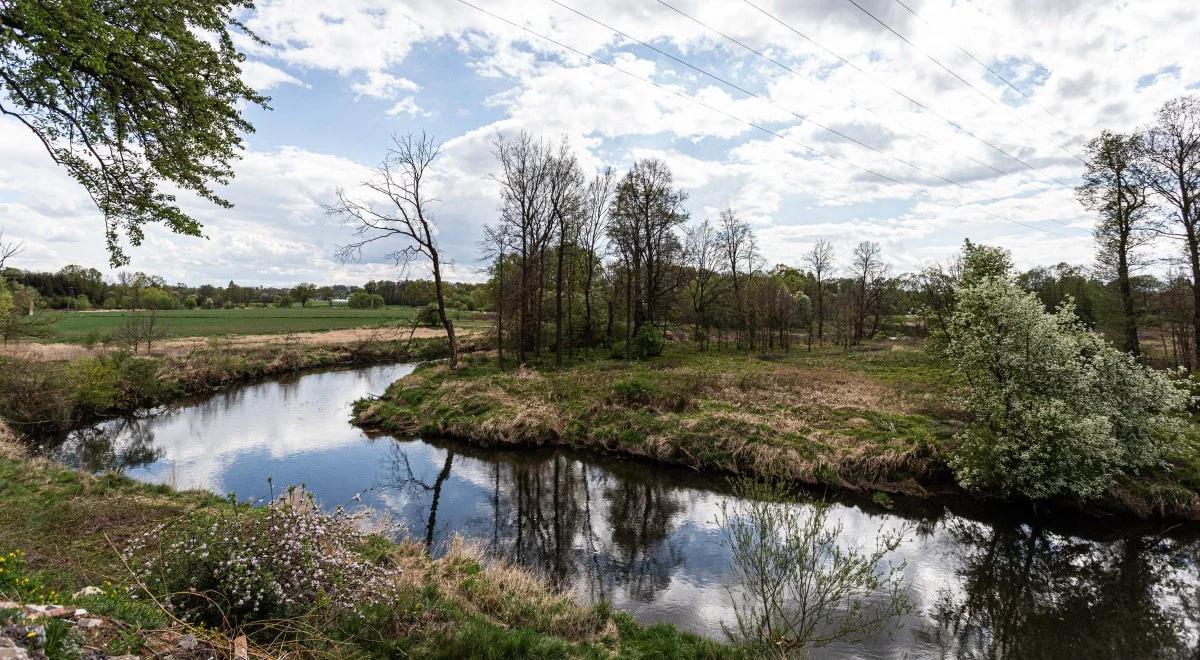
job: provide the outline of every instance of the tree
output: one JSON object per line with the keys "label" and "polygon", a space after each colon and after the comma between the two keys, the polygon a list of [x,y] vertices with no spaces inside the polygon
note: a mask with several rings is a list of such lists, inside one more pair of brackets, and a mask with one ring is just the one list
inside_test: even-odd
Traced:
{"label": "tree", "polygon": [[501,186],[501,221],[508,229],[502,234],[513,243],[512,247],[519,266],[517,324],[517,350],[519,363],[524,363],[527,349],[532,345],[536,350],[540,345],[540,338],[535,335],[537,323],[531,312],[534,286],[540,291],[542,254],[554,227],[547,199],[552,158],[547,144],[523,131],[516,138],[497,137],[494,143],[494,152],[501,166],[502,175],[496,179]]}
{"label": "tree", "polygon": [[723,257],[718,240],[718,232],[707,218],[698,225],[686,231],[684,248],[688,264],[692,271],[692,279],[688,290],[693,315],[694,337],[700,350],[706,350],[708,341],[708,331],[712,324],[711,309],[721,292],[721,279],[719,270]]}
{"label": "tree", "polygon": [[825,316],[825,283],[834,270],[834,256],[832,244],[822,239],[816,242],[813,247],[805,256],[805,263],[813,274],[815,294],[815,313],[816,333],[819,345],[823,345],[823,335]]}
{"label": "tree", "polygon": [[231,205],[213,190],[233,177],[232,163],[243,146],[242,134],[254,130],[241,111],[249,104],[265,107],[268,100],[243,82],[239,65],[245,57],[235,47],[231,27],[262,43],[241,24],[237,15],[254,7],[250,0],[91,2],[38,2],[30,0],[0,0],[0,113],[16,118],[37,136],[52,159],[85,188],[104,217],[106,242],[113,267],[129,262],[121,243],[141,244],[146,223],[160,222],[176,233],[200,236],[201,224],[178,207],[170,188],[187,190],[224,208]]}
{"label": "tree", "polygon": [[312,299],[317,295],[317,289],[316,285],[309,283],[300,283],[291,289],[290,293],[290,297],[301,304],[302,308],[306,306],[307,302]]}
{"label": "tree", "polygon": [[1156,122],[1145,131],[1142,141],[1150,185],[1170,210],[1172,218],[1183,232],[1171,234],[1183,240],[1190,268],[1193,299],[1193,355],[1200,361],[1200,96],[1186,96],[1166,102],[1159,111]]}
{"label": "tree", "polygon": [[[878,328],[882,313],[884,281],[889,267],[882,261],[882,252],[878,242],[862,241],[855,247],[852,257],[852,265],[855,281],[853,296],[854,306],[854,315],[852,332],[849,338],[852,343],[856,343],[865,338],[873,337]],[[870,329],[866,325],[866,318],[872,312],[874,316],[874,321]]]}
{"label": "tree", "polygon": [[577,229],[583,210],[582,190],[583,176],[576,159],[570,150],[565,138],[560,145],[558,155],[551,160],[548,182],[549,209],[559,238],[556,258],[557,264],[555,278],[555,362],[557,367],[562,365],[564,268],[568,243],[573,243],[573,234]]}
{"label": "tree", "polygon": [[644,323],[654,323],[667,304],[666,297],[681,285],[677,267],[682,246],[675,232],[689,217],[682,206],[687,194],[674,188],[672,173],[663,161],[651,158],[637,161],[618,184],[612,205],[609,237],[630,266],[632,294],[633,326],[639,327]]}
{"label": "tree", "polygon": [[446,312],[442,267],[436,239],[436,225],[429,213],[429,201],[424,186],[427,169],[440,153],[440,146],[431,138],[423,133],[419,135],[393,136],[393,144],[383,162],[376,170],[374,178],[363,183],[361,187],[387,201],[381,209],[375,202],[351,199],[341,188],[337,191],[338,204],[328,209],[331,214],[348,218],[354,226],[358,239],[340,248],[342,258],[358,258],[364,247],[384,239],[401,239],[405,244],[391,255],[399,263],[407,263],[411,258],[422,256],[428,259],[433,274],[439,318],[447,336],[449,347],[449,361],[451,368],[457,367],[457,345],[453,323]]}
{"label": "tree", "polygon": [[1151,241],[1160,227],[1146,214],[1150,183],[1145,169],[1139,161],[1142,149],[1140,136],[1104,132],[1088,143],[1085,149],[1087,163],[1082,182],[1076,191],[1082,206],[1101,215],[1093,233],[1097,243],[1098,269],[1115,281],[1121,298],[1123,319],[1122,348],[1136,356],[1141,353],[1138,335],[1138,323],[1130,277],[1131,272],[1143,264],[1136,250]]}
{"label": "tree", "polygon": [[[741,343],[742,335],[748,330],[745,306],[744,278],[739,276],[739,270],[744,262],[751,263],[754,258],[754,247],[753,234],[749,225],[738,217],[730,207],[721,212],[719,222],[720,226],[717,239],[730,275],[735,308],[735,327],[739,333],[738,342]],[[753,275],[752,268],[742,272],[746,275]],[[753,348],[752,334],[748,339],[751,348]]]}
{"label": "tree", "polygon": [[1179,435],[1177,416],[1189,398],[1164,375],[1138,363],[1132,356],[1114,348],[1081,324],[1066,304],[1048,313],[1035,294],[1019,290],[1005,273],[996,273],[997,251],[978,247],[964,257],[962,272],[956,284],[954,310],[947,326],[946,354],[969,390],[965,401],[977,424],[959,436],[961,443],[950,461],[962,486],[1033,498],[1045,498],[1062,495],[1090,498],[1107,491],[1118,475],[1156,464]]}
{"label": "tree", "polygon": [[593,292],[598,268],[602,268],[600,261],[604,239],[607,231],[611,201],[614,190],[615,173],[611,167],[606,167],[589,182],[584,192],[584,210],[578,232],[578,239],[583,252],[584,270],[583,290],[585,310],[584,327],[584,338],[586,343],[590,345],[594,339]]}
{"label": "tree", "polygon": [[0,233],[0,272],[6,267],[8,260],[16,256],[22,252],[24,248],[23,242],[19,241],[5,241],[2,230]]}

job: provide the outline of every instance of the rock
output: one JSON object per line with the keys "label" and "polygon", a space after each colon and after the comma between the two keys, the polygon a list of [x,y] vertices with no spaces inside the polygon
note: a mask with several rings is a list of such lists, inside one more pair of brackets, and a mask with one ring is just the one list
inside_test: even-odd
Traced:
{"label": "rock", "polygon": [[178,642],[178,646],[186,650],[194,650],[198,645],[198,641],[194,634],[189,633],[182,636]]}
{"label": "rock", "polygon": [[101,627],[104,623],[102,619],[88,618],[82,618],[77,621],[80,628],[87,629],[92,629]]}
{"label": "rock", "polygon": [[73,611],[72,616],[77,618],[86,616],[88,614],[88,610],[82,608],[78,608]]}
{"label": "rock", "polygon": [[87,586],[73,594],[73,598],[77,599],[86,597],[102,595],[105,594],[103,590],[94,586]]}
{"label": "rock", "polygon": [[29,660],[30,657],[27,651],[5,635],[0,634],[0,660]]}
{"label": "rock", "polygon": [[20,604],[10,601],[0,601],[0,609],[21,609]]}

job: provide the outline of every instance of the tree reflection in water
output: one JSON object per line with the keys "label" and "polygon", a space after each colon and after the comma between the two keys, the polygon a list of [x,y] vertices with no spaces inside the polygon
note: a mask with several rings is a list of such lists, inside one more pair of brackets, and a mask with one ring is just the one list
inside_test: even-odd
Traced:
{"label": "tree reflection in water", "polygon": [[155,436],[147,420],[132,417],[113,420],[94,426],[73,431],[59,444],[49,452],[52,458],[71,467],[92,472],[119,471],[144,466],[159,460],[162,451],[154,446]]}
{"label": "tree reflection in water", "polygon": [[940,628],[931,641],[943,650],[943,657],[996,658],[1200,658],[1195,632],[1200,619],[1194,575],[1200,551],[1199,542],[1156,538],[1134,538],[1105,543],[1068,538],[1029,526],[994,527],[959,519],[948,527],[958,545],[960,585],[942,591],[931,613]]}
{"label": "tree reflection in water", "polygon": [[[491,510],[486,518],[477,516],[461,522],[468,527],[453,530],[488,541],[490,552],[538,572],[556,585],[578,589],[592,599],[608,598],[616,588],[624,588],[631,598],[650,602],[658,591],[667,587],[676,568],[682,564],[684,554],[670,542],[676,517],[686,509],[680,493],[667,485],[648,480],[620,479],[559,454],[526,456],[511,454],[489,466],[491,493],[487,499]],[[435,533],[441,502],[441,490],[453,468],[454,450],[447,450],[444,466],[434,481],[417,477],[407,451],[397,444],[390,452],[388,488],[400,489],[423,504],[427,545],[436,553],[437,543],[446,541]]]}

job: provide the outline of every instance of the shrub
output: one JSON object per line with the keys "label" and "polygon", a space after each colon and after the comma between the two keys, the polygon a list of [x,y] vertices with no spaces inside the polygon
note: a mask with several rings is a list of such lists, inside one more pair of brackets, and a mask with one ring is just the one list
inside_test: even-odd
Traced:
{"label": "shrub", "polygon": [[[1156,464],[1181,433],[1176,415],[1183,410],[1188,396],[1163,374],[1138,363],[1086,329],[1073,313],[1070,299],[1050,314],[1035,294],[1022,291],[1002,276],[989,273],[969,280],[959,279],[954,310],[947,327],[946,353],[969,387],[966,404],[978,424],[960,436],[961,444],[950,461],[960,483],[965,487],[1036,498],[1070,495],[1086,498],[1098,496],[1112,485],[1117,475]],[[963,271],[976,274],[983,268],[973,268],[968,254]]]}
{"label": "shrub", "polygon": [[[319,511],[310,498],[293,493],[262,508],[239,506],[218,513],[196,511],[135,538],[123,553],[141,583],[173,613],[186,621],[239,626],[257,621],[297,617],[320,613],[357,616],[373,606],[387,602],[395,596],[396,569],[370,563],[359,551],[366,541],[341,511],[330,514]],[[135,564],[134,557],[145,558]]]}
{"label": "shrub", "polygon": [[420,308],[417,313],[416,319],[419,324],[429,327],[441,327],[441,321],[438,312],[438,308],[436,303],[430,303]]}
{"label": "shrub", "polygon": [[652,324],[645,323],[638,328],[632,339],[632,358],[641,360],[660,356],[665,348],[665,339],[661,331]]}

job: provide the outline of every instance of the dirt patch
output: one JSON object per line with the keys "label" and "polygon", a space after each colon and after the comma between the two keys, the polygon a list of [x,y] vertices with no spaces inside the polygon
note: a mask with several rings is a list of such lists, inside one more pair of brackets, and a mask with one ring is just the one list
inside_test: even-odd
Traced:
{"label": "dirt patch", "polygon": [[[218,338],[223,345],[232,348],[258,348],[288,344],[304,346],[328,346],[357,344],[373,341],[392,341],[408,339],[409,329],[352,328],[324,331],[284,334],[228,335]],[[87,348],[78,344],[60,343],[28,343],[22,342],[0,347],[0,354],[38,362],[65,360],[104,353],[112,349],[105,347]],[[151,354],[159,356],[183,356],[205,347],[213,341],[214,337],[185,337],[161,340],[155,343]],[[444,330],[431,328],[418,328],[412,336],[417,339],[444,337]],[[466,338],[474,334],[469,330],[457,330],[459,338]]]}

